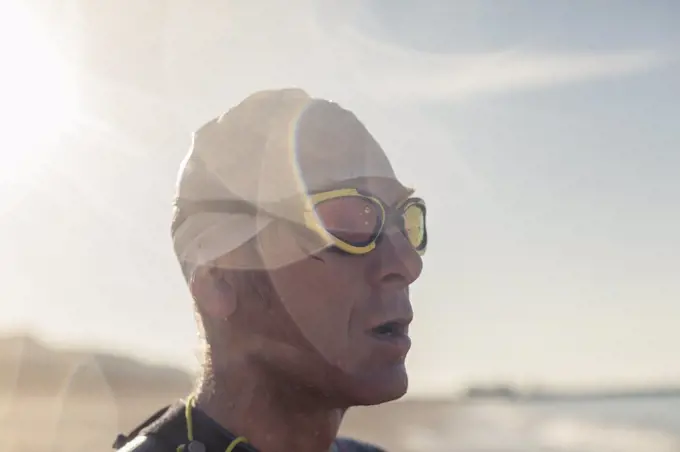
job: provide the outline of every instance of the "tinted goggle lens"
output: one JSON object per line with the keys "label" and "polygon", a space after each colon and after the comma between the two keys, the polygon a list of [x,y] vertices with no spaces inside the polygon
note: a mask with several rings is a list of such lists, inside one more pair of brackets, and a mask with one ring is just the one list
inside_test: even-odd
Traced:
{"label": "tinted goggle lens", "polygon": [[[315,205],[316,216],[325,230],[336,239],[347,244],[358,248],[370,246],[378,237],[385,221],[385,211],[379,202],[368,197],[358,196],[343,196],[322,201]],[[423,203],[416,200],[407,202],[398,212],[403,217],[400,222],[406,236],[413,247],[420,252],[424,252],[426,239],[425,218],[425,208]]]}
{"label": "tinted goggle lens", "polygon": [[364,246],[372,242],[375,237],[380,231],[383,221],[383,210],[381,206],[371,199],[356,196],[335,198],[318,203],[315,207],[316,213],[324,229],[337,239],[355,246]]}
{"label": "tinted goggle lens", "polygon": [[424,252],[427,244],[426,219],[426,209],[424,203],[415,201],[406,204],[403,209],[404,224],[405,232],[409,241],[414,248],[421,253]]}

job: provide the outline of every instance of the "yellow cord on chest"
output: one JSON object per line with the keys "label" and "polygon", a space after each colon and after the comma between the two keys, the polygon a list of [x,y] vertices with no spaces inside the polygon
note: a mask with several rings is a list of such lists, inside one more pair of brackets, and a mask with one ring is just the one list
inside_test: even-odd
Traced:
{"label": "yellow cord on chest", "polygon": [[[192,413],[194,405],[194,397],[192,394],[187,400],[185,408],[185,415],[187,427],[187,435],[189,443],[194,441],[193,428],[193,422]],[[244,444],[248,442],[246,438],[242,436],[239,436],[230,443],[225,450],[225,452],[233,452],[238,444]],[[177,452],[187,452],[184,445],[177,446]]]}

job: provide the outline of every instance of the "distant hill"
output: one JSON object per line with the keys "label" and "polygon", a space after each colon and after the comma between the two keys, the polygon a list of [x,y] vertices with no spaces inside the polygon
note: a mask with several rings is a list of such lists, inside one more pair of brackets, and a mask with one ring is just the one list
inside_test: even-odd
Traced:
{"label": "distant hill", "polygon": [[27,336],[0,338],[0,393],[18,393],[26,395],[50,395],[68,388],[69,392],[76,392],[82,395],[100,395],[96,392],[106,389],[117,396],[123,396],[156,391],[160,394],[175,393],[185,393],[192,388],[192,376],[183,370],[167,366],[152,365],[128,358],[98,351],[59,349],[53,348]]}

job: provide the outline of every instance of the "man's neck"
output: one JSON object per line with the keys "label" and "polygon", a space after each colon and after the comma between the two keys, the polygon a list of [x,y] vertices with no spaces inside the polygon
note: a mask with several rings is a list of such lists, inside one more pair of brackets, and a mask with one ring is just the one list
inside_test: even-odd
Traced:
{"label": "man's neck", "polygon": [[307,391],[290,387],[278,387],[263,378],[257,378],[257,371],[233,368],[228,371],[211,376],[200,386],[195,399],[195,406],[232,433],[238,436],[243,436],[261,452],[328,452],[337,434],[344,413],[343,409],[324,408],[314,404],[313,399]]}

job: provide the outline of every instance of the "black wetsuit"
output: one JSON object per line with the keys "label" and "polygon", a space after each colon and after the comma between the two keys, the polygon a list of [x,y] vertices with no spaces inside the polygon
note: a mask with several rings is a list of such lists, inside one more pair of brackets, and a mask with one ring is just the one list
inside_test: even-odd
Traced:
{"label": "black wetsuit", "polygon": [[[224,452],[236,437],[200,410],[193,408],[192,415],[193,432],[195,440],[201,443],[197,445],[188,445],[184,402],[178,402],[173,405],[158,412],[138,429],[127,437],[119,436],[113,448],[121,452],[177,452],[178,446],[185,445],[185,452]],[[386,452],[382,449],[354,440],[342,438],[337,440],[330,452]],[[232,452],[258,452],[254,447],[241,443],[234,448]]]}

